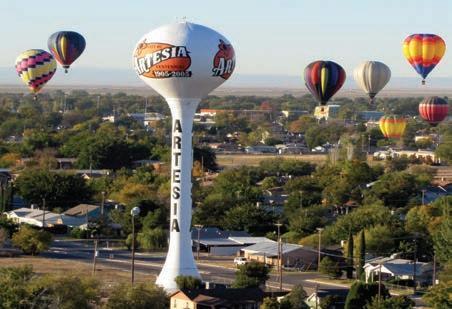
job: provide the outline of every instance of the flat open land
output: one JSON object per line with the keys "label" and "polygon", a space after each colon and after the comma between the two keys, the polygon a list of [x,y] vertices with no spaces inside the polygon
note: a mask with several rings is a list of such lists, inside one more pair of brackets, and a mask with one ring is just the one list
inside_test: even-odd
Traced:
{"label": "flat open land", "polygon": [[218,165],[225,168],[235,167],[242,166],[258,166],[261,161],[270,159],[273,160],[286,159],[290,159],[309,162],[314,163],[321,163],[327,161],[327,154],[322,154],[290,155],[263,154],[262,154],[216,154]]}
{"label": "flat open land", "polygon": [[[33,266],[33,271],[40,275],[52,274],[66,276],[69,274],[80,276],[92,276],[92,265],[84,262],[80,262],[72,260],[56,259],[40,257],[39,256],[35,257],[23,256],[24,257],[8,258],[0,258],[0,267],[8,267],[29,265]],[[130,282],[131,275],[129,271],[118,268],[109,267],[98,263],[96,266],[95,278],[102,282],[104,288],[109,288],[116,284]],[[145,274],[143,272],[135,271],[135,282],[144,282],[155,281],[155,275]]]}

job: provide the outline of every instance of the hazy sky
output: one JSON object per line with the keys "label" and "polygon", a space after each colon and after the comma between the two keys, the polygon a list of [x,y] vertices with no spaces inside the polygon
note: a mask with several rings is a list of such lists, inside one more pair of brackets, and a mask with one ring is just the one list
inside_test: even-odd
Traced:
{"label": "hazy sky", "polygon": [[[381,60],[391,67],[394,76],[415,76],[414,72],[403,57],[400,44],[407,35],[419,32],[440,34],[447,43],[452,42],[452,0],[315,0],[238,0],[220,1],[216,0],[190,1],[162,0],[90,0],[56,1],[0,0],[0,34],[1,40],[0,67],[13,66],[16,56],[24,50],[32,48],[47,48],[47,37],[57,30],[74,30],[83,34],[88,42],[85,52],[73,67],[94,68],[111,68],[132,69],[131,55],[136,42],[143,34],[160,25],[186,17],[188,21],[204,24],[224,34],[233,43],[237,57],[236,72],[244,74],[266,74],[299,75],[307,64],[318,59],[333,60],[339,63],[350,73],[357,64],[365,60]],[[449,50],[438,67],[429,75],[434,77],[452,76],[452,51]]]}

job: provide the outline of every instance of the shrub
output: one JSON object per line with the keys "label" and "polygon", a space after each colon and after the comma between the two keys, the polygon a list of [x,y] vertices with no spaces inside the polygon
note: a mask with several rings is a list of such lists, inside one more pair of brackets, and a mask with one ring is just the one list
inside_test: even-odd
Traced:
{"label": "shrub", "polygon": [[180,290],[187,290],[200,289],[202,286],[202,281],[198,278],[191,276],[186,276],[180,275],[175,278],[175,281],[177,285]]}
{"label": "shrub", "polygon": [[319,271],[323,274],[325,274],[332,278],[337,278],[341,277],[342,273],[342,271],[337,263],[327,256],[322,259],[320,264],[319,267]]}
{"label": "shrub", "polygon": [[45,250],[47,250],[52,240],[52,236],[50,233],[43,230],[37,230],[29,226],[25,225],[20,228],[18,232],[14,233],[12,239],[12,243],[23,251],[23,253],[31,255],[36,255]]}
{"label": "shrub", "polygon": [[[151,230],[146,230],[141,233],[138,233],[136,241],[141,249],[150,250],[161,249],[166,247],[167,243],[167,235],[165,231],[160,228],[156,228]],[[131,239],[130,242],[131,244]]]}
{"label": "shrub", "polygon": [[144,309],[152,308],[155,309],[164,309],[169,308],[169,300],[165,291],[161,288],[152,283],[148,283],[146,284],[136,284],[132,286],[125,284],[117,286],[112,292],[106,305],[106,309],[121,309],[125,308]]}

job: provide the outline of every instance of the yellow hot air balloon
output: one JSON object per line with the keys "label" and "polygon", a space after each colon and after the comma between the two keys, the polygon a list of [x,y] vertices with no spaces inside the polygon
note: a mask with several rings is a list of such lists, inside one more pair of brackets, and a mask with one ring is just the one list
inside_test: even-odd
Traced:
{"label": "yellow hot air balloon", "polygon": [[394,116],[384,116],[380,118],[379,125],[381,131],[386,138],[392,138],[397,139],[403,136],[403,135],[405,131],[407,122],[405,118],[398,116],[392,115]]}
{"label": "yellow hot air balloon", "polygon": [[37,49],[31,49],[22,53],[17,57],[15,67],[18,74],[22,80],[29,88],[32,93],[36,95],[42,88],[53,76],[56,70],[57,65],[53,56],[49,53],[43,50]]}

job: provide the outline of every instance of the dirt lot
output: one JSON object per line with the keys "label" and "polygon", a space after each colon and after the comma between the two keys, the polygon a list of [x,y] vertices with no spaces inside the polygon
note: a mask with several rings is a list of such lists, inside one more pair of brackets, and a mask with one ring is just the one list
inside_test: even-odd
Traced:
{"label": "dirt lot", "polygon": [[[81,276],[92,275],[92,265],[85,263],[69,260],[64,260],[50,259],[38,257],[19,257],[15,258],[0,258],[0,267],[6,267],[28,265],[33,265],[33,271],[38,274],[50,274],[63,275],[72,274]],[[103,288],[107,289],[118,283],[126,282],[130,282],[130,272],[117,269],[109,268],[97,264],[95,276],[101,283],[102,281]],[[139,272],[135,272],[135,282],[144,282],[155,281],[155,276],[151,275],[146,275]]]}
{"label": "dirt lot", "polygon": [[246,165],[249,166],[258,166],[261,161],[269,159],[291,159],[309,162],[314,163],[318,163],[325,162],[327,158],[327,154],[318,154],[314,155],[310,154],[304,155],[282,155],[264,154],[260,155],[236,154],[217,154],[217,163],[222,167],[234,167]]}

